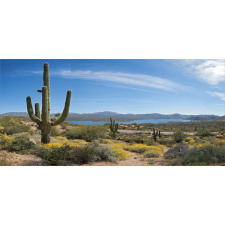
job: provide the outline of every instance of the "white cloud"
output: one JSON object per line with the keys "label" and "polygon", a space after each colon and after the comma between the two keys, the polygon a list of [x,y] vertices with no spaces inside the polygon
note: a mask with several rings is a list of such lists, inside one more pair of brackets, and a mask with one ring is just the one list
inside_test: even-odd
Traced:
{"label": "white cloud", "polygon": [[142,74],[123,73],[121,72],[96,72],[88,70],[85,71],[81,70],[62,70],[60,71],[54,72],[51,74],[67,78],[73,79],[75,78],[93,80],[106,81],[124,84],[129,88],[129,86],[142,87],[149,88],[153,88],[170,91],[184,90],[188,88],[186,86],[173,82],[169,81],[169,80],[153,76]]}
{"label": "white cloud", "polygon": [[219,92],[208,92],[209,94],[213,96],[218,97],[222,100],[225,100],[225,93]]}
{"label": "white cloud", "polygon": [[175,60],[175,64],[179,65],[183,67],[187,70],[191,72],[198,78],[208,83],[208,84],[215,85],[220,84],[220,83],[225,81],[225,60],[221,59],[215,60],[217,59],[198,60],[199,59],[195,60]]}

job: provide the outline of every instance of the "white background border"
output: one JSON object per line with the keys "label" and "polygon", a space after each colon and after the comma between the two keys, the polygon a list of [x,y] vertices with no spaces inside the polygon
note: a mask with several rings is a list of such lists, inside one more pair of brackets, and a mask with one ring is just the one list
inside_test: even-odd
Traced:
{"label": "white background border", "polygon": [[[49,58],[58,59],[69,58],[73,59],[106,58],[145,59],[184,58],[225,58],[225,32],[224,25],[225,17],[223,0],[205,1],[159,0],[155,1],[133,0],[128,1],[120,0],[108,1],[104,0],[62,1],[41,0],[37,1],[6,1],[0,0],[0,9],[1,32],[0,39],[0,59]],[[222,224],[224,220],[224,204],[225,196],[224,167],[219,167],[0,167],[0,220],[2,225],[25,225],[74,224],[121,225],[130,224],[178,225]]]}

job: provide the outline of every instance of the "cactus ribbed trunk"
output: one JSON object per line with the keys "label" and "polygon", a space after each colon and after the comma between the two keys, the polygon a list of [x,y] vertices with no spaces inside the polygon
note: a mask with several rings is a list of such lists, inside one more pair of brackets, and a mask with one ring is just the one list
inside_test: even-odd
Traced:
{"label": "cactus ribbed trunk", "polygon": [[42,143],[48,143],[50,142],[51,128],[51,124],[49,118],[50,118],[49,111],[49,107],[48,103],[49,103],[48,95],[49,97],[48,92],[49,92],[47,87],[45,85],[42,89],[42,125],[41,129],[42,133]]}

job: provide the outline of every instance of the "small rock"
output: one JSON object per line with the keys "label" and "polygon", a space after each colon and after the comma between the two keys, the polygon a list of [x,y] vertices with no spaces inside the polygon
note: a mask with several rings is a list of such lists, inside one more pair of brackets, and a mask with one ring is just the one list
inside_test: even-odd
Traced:
{"label": "small rock", "polygon": [[36,143],[34,139],[32,138],[28,138],[30,139],[28,140],[32,142],[36,145]]}
{"label": "small rock", "polygon": [[134,159],[137,159],[137,157],[134,157]]}

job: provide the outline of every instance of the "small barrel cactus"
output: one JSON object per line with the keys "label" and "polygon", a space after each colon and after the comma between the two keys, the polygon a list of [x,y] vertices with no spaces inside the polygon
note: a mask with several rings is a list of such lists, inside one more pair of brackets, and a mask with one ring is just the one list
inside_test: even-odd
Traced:
{"label": "small barrel cactus", "polygon": [[42,137],[41,140],[42,143],[50,143],[51,127],[54,126],[61,124],[67,117],[69,113],[72,92],[71,90],[67,91],[67,94],[64,109],[62,113],[63,114],[57,113],[54,117],[50,118],[50,99],[49,68],[49,64],[45,62],[44,66],[43,81],[44,85],[41,90],[36,90],[41,93],[42,93],[42,114],[40,111],[40,105],[39,103],[35,103],[35,112],[34,114],[33,109],[31,101],[31,97],[29,95],[26,99],[27,103],[27,109],[30,119],[37,124],[39,130],[40,128]]}

